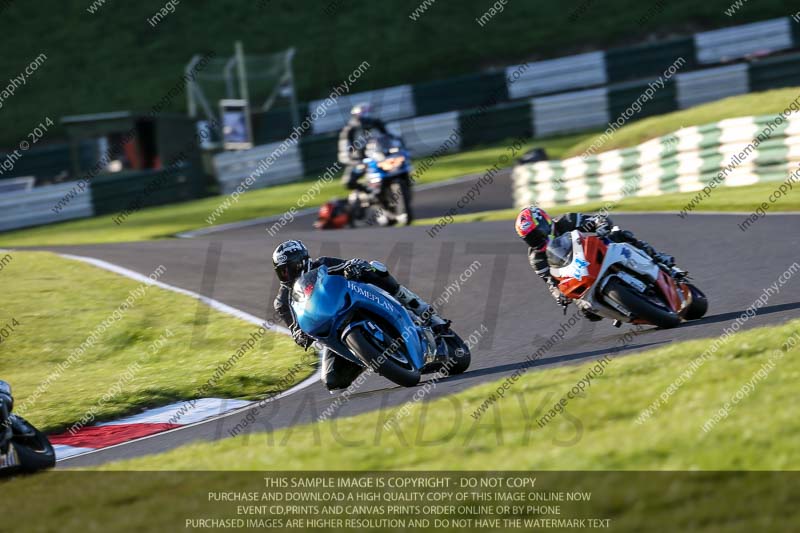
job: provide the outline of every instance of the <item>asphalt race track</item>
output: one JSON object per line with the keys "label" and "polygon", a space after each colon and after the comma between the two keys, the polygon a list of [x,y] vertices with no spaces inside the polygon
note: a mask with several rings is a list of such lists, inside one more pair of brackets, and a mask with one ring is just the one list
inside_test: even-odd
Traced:
{"label": "asphalt race track", "polygon": [[[270,258],[273,248],[282,240],[299,237],[315,254],[376,259],[385,262],[397,277],[432,302],[473,263],[474,273],[451,298],[441,313],[454,321],[454,328],[465,337],[484,326],[487,332],[473,350],[473,365],[466,374],[441,381],[428,397],[439,397],[508,375],[558,329],[565,318],[527,263],[526,251],[509,222],[497,222],[450,225],[433,238],[421,227],[318,232],[309,229],[309,217],[301,217],[272,239],[264,224],[206,235],[202,238],[108,245],[62,247],[56,251],[98,258],[148,275],[161,263],[168,269],[160,281],[195,291],[261,317],[271,316],[276,288]],[[737,227],[743,215],[692,215],[684,220],[673,214],[615,215],[615,222],[677,257],[679,264],[691,272],[698,286],[709,295],[711,307],[707,318],[669,331],[649,329],[639,334],[619,352],[620,339],[631,327],[615,328],[607,320],[595,325],[583,320],[535,366],[542,367],[587,361],[611,353],[626,354],[680,340],[717,336],[797,259],[800,246],[800,216],[770,215],[743,234]],[[164,451],[190,442],[222,438],[243,419],[239,412],[224,417],[60,462],[61,466],[87,466]],[[318,383],[263,408],[251,429],[261,431],[314,421],[336,398]],[[335,416],[349,416],[403,403],[411,398],[418,388],[402,389],[379,377],[371,376],[360,390],[338,409]],[[746,324],[745,329],[796,319],[800,311],[800,279],[792,279]],[[472,182],[461,182],[417,194],[420,216],[435,216],[449,210]],[[510,206],[507,176],[484,191],[468,210],[494,209]],[[375,428],[364,429],[371,436]]]}

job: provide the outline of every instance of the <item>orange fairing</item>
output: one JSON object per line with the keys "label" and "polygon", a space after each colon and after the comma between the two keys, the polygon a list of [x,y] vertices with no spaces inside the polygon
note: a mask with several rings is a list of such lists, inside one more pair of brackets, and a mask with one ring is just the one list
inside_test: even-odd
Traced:
{"label": "orange fairing", "polygon": [[378,163],[378,167],[386,172],[390,172],[395,170],[401,166],[404,162],[405,158],[401,156],[396,157],[392,157]]}
{"label": "orange fairing", "polygon": [[673,279],[662,270],[660,270],[658,279],[656,283],[659,288],[665,297],[672,311],[680,314],[682,305],[678,293],[679,288]]}
{"label": "orange fairing", "polygon": [[596,281],[600,271],[607,249],[607,245],[599,238],[595,236],[582,236],[582,242],[585,258],[588,263],[587,269],[588,273],[580,278],[570,277],[560,280],[559,288],[563,294],[569,298],[574,299],[580,298]]}

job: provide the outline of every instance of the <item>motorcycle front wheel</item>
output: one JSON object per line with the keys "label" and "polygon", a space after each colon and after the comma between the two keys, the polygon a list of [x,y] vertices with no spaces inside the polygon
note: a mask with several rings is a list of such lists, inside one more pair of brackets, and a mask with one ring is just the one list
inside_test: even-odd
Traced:
{"label": "motorcycle front wheel", "polygon": [[404,225],[410,225],[413,221],[413,216],[411,202],[411,188],[407,177],[392,181],[389,187],[389,206],[394,214],[394,218],[400,223]]}
{"label": "motorcycle front wheel", "polygon": [[386,355],[387,347],[380,344],[370,335],[358,329],[352,329],[345,339],[345,343],[367,366],[372,368],[380,375],[399,385],[406,387],[414,387],[420,382],[421,372],[410,365],[403,366],[391,357]]}
{"label": "motorcycle front wheel", "polygon": [[660,328],[667,329],[677,327],[681,322],[680,316],[676,313],[671,311],[664,306],[658,305],[648,299],[643,295],[635,291],[617,279],[612,279],[607,285],[605,291],[606,297],[611,299],[618,303],[631,312],[634,316]]}
{"label": "motorcycle front wheel", "polygon": [[56,461],[55,452],[53,447],[45,435],[40,431],[32,426],[26,421],[20,418],[17,424],[27,426],[33,430],[31,435],[25,435],[15,434],[12,438],[11,442],[15,449],[20,462],[19,470],[30,473],[54,467]]}
{"label": "motorcycle front wheel", "polygon": [[468,346],[458,334],[452,332],[452,336],[446,336],[445,341],[452,355],[450,361],[448,375],[456,375],[464,373],[469,367],[471,363],[471,352]]}

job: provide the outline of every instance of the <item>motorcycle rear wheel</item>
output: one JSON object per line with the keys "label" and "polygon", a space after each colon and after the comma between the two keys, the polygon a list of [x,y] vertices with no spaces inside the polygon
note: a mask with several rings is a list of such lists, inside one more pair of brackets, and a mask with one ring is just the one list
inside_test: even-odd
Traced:
{"label": "motorcycle rear wheel", "polygon": [[53,447],[47,438],[42,432],[25,422],[29,426],[33,428],[34,434],[29,437],[25,437],[15,434],[11,441],[18,455],[20,464],[19,470],[30,473],[54,467],[56,461],[55,452]]}
{"label": "motorcycle rear wheel", "polygon": [[606,296],[620,304],[631,312],[633,316],[661,328],[666,329],[677,327],[681,322],[681,318],[677,313],[670,311],[665,307],[659,306],[651,302],[641,295],[617,279],[613,279],[608,283],[604,292]]}
{"label": "motorcycle rear wheel", "polygon": [[358,329],[352,329],[344,340],[346,345],[368,366],[374,368],[378,374],[401,386],[408,387],[416,386],[419,382],[421,377],[421,371],[411,368],[405,368],[389,357],[381,357],[387,348],[380,345],[369,335]]}

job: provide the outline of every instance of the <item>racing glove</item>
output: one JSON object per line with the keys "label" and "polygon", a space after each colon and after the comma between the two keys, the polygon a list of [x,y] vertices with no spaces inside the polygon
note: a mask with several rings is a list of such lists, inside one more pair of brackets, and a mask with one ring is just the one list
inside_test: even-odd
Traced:
{"label": "racing glove", "polygon": [[551,294],[556,301],[558,305],[564,307],[568,305],[570,301],[570,299],[566,297],[554,283],[547,283]]}
{"label": "racing glove", "polygon": [[608,237],[620,229],[616,226],[612,226],[610,220],[605,217],[599,216],[594,218],[594,231],[599,237],[604,238]]}
{"label": "racing glove", "polygon": [[295,343],[297,344],[305,350],[306,350],[314,343],[314,339],[309,336],[300,329],[296,328],[292,333],[293,338]]}
{"label": "racing glove", "polygon": [[357,280],[361,279],[364,273],[372,269],[372,265],[368,261],[361,259],[350,259],[344,268],[343,273],[345,278],[349,280]]}

